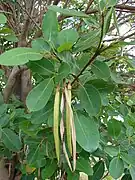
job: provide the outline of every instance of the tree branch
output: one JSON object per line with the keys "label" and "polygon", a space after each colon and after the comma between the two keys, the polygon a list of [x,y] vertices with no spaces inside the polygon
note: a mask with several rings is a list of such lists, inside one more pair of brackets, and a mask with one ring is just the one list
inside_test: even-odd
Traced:
{"label": "tree branch", "polygon": [[34,19],[34,18],[31,17],[28,11],[24,8],[22,6],[19,2],[17,2],[20,7],[27,15],[35,25],[37,28],[37,29],[41,30],[40,26],[38,25]]}

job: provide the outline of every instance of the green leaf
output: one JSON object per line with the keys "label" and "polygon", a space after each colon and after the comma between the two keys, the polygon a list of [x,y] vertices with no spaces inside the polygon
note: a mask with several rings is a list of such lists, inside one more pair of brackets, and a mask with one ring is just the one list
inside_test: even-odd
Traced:
{"label": "green leaf", "polygon": [[57,6],[53,5],[51,6],[50,6],[47,8],[55,12],[58,12],[65,15],[73,16],[82,17],[87,17],[85,18],[89,17],[89,16],[82,12],[77,11],[72,9],[65,9],[67,8],[63,9]]}
{"label": "green leaf", "polygon": [[78,32],[73,29],[65,29],[58,33],[57,42],[60,46],[58,48],[58,52],[61,52],[65,50],[70,50],[73,45],[77,40],[79,37]]}
{"label": "green leaf", "polygon": [[108,2],[108,7],[113,6],[115,6],[117,4],[118,0],[107,0]]}
{"label": "green leaf", "polygon": [[77,43],[75,45],[73,50],[76,52],[85,51],[83,50],[89,49],[89,48],[94,46],[97,45],[98,42],[100,37],[100,31],[98,30],[99,31],[95,30],[93,30],[88,33],[83,34],[79,39]]}
{"label": "green leaf", "polygon": [[128,116],[128,109],[126,105],[124,104],[120,104],[120,110],[121,114],[125,117],[127,114]]}
{"label": "green leaf", "polygon": [[45,40],[46,40],[50,42],[54,42],[56,39],[58,32],[58,22],[57,18],[56,13],[50,10],[48,10],[45,14],[43,20],[42,29]]}
{"label": "green leaf", "polygon": [[75,115],[75,122],[77,141],[80,146],[86,151],[91,152],[95,151],[98,148],[99,144],[99,140],[100,138],[98,128],[96,124],[92,118],[90,117],[85,117],[85,116],[81,114],[76,112]]}
{"label": "green leaf", "polygon": [[108,131],[111,136],[118,137],[121,131],[121,122],[117,120],[113,119],[111,119],[110,121],[109,119],[108,126]]}
{"label": "green leaf", "polygon": [[20,40],[14,35],[16,34],[10,34],[3,37],[8,41],[14,42],[18,42]]}
{"label": "green leaf", "polygon": [[9,122],[10,120],[9,115],[5,114],[1,116],[0,117],[0,126],[2,127],[6,126]]}
{"label": "green leaf", "polygon": [[129,172],[130,170],[130,172],[132,179],[133,180],[135,179],[135,166],[131,166]]}
{"label": "green leaf", "polygon": [[6,16],[2,13],[0,13],[0,24],[4,24],[8,21],[7,20]]}
{"label": "green leaf", "polygon": [[68,63],[62,62],[58,70],[58,74],[56,76],[55,80],[58,84],[60,82],[70,74],[71,69]]}
{"label": "green leaf", "polygon": [[64,43],[64,44],[59,46],[57,49],[57,50],[59,53],[63,51],[67,51],[71,50],[71,49],[73,45],[72,43]]}
{"label": "green leaf", "polygon": [[123,161],[124,161],[128,164],[134,166],[135,166],[135,162],[134,155],[129,154],[125,153],[121,153],[121,157]]}
{"label": "green leaf", "polygon": [[115,88],[115,85],[111,82],[104,81],[103,79],[96,79],[92,80],[88,81],[90,82],[86,82],[92,85],[101,93],[108,93],[106,94],[113,92]]}
{"label": "green leaf", "polygon": [[76,172],[71,172],[69,169],[67,172],[67,180],[79,180],[80,178],[79,172],[74,171]]}
{"label": "green leaf", "polygon": [[41,174],[42,179],[48,179],[49,178],[53,175],[57,168],[57,162],[54,160],[48,159],[46,165],[44,169],[42,169]]}
{"label": "green leaf", "polygon": [[54,65],[52,61],[44,58],[42,60],[29,62],[28,65],[28,66],[32,71],[33,72],[44,75],[49,75],[47,76],[54,74],[55,73],[54,70]]}
{"label": "green leaf", "polygon": [[93,175],[93,170],[90,164],[90,160],[88,160],[90,159],[86,160],[82,158],[79,158],[77,161],[76,165],[76,169],[80,171],[81,172],[83,172],[88,175]]}
{"label": "green leaf", "polygon": [[110,146],[106,146],[104,149],[104,150],[108,155],[114,157],[112,156],[117,156],[119,152],[119,148],[114,146],[109,145]]}
{"label": "green leaf", "polygon": [[101,100],[100,95],[96,88],[91,85],[87,84],[86,86],[81,86],[81,87],[78,92],[78,96],[80,100],[81,105],[82,105],[87,112],[88,113],[92,116],[96,116],[100,111],[101,105]]}
{"label": "green leaf", "polygon": [[109,166],[109,170],[110,174],[113,178],[117,179],[122,176],[122,175],[124,171],[124,164],[122,160],[123,159],[121,159],[117,157],[116,157],[112,159]]}
{"label": "green leaf", "polygon": [[21,48],[16,48],[9,50],[5,52],[1,55],[0,56],[0,64],[3,65],[9,66],[22,65],[26,63],[31,60],[32,61],[39,60],[44,56],[38,52],[37,52],[31,48],[19,47]]}
{"label": "green leaf", "polygon": [[8,107],[7,104],[1,104],[0,107],[0,116],[4,114],[7,110]]}
{"label": "green leaf", "polygon": [[45,124],[48,118],[48,117],[52,111],[53,104],[52,103],[48,103],[45,107],[46,108],[44,108],[39,111],[37,111],[32,113],[31,119],[30,119],[32,124],[40,124],[44,123]]}
{"label": "green leaf", "polygon": [[92,180],[97,180],[102,179],[102,177],[104,174],[105,169],[104,162],[101,160],[95,164],[93,168],[94,174],[93,172]]}
{"label": "green leaf", "polygon": [[29,165],[35,165],[33,164],[37,165],[37,162],[43,160],[44,159],[45,149],[45,144],[42,143],[42,140],[36,147],[34,146],[29,146],[29,152],[27,156],[27,161]]}
{"label": "green leaf", "polygon": [[54,85],[53,78],[49,79],[46,79],[39,84],[34,88],[31,90],[27,97],[26,102],[27,106],[30,111],[37,111],[43,108],[47,103],[50,98],[51,95],[54,88]]}
{"label": "green leaf", "polygon": [[2,131],[2,140],[5,146],[12,151],[16,152],[20,150],[21,148],[21,143],[19,137],[11,130],[7,128],[3,128]]}
{"label": "green leaf", "polygon": [[46,51],[50,52],[51,48],[49,44],[46,42],[48,41],[46,41],[42,38],[38,38],[32,41],[32,48],[36,50],[38,50],[42,52],[46,52]]}
{"label": "green leaf", "polygon": [[94,64],[93,62],[91,69],[94,74],[99,78],[109,78],[110,76],[110,70],[106,63],[101,61],[96,60],[95,62],[94,60]]}
{"label": "green leaf", "polygon": [[106,17],[105,15],[104,24],[104,29],[103,32],[104,30],[104,35],[108,32],[110,25],[112,16],[113,8],[110,8],[109,11],[108,10]]}

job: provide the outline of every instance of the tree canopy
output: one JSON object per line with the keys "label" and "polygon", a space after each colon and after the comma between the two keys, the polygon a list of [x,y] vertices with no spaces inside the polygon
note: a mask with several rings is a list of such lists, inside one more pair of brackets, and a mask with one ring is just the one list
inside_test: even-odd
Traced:
{"label": "tree canopy", "polygon": [[111,179],[131,180],[135,180],[135,68],[135,55],[134,51],[135,39],[135,2],[132,0],[29,0],[1,0],[0,3],[0,168],[0,178],[3,177],[7,180],[33,180],[36,178],[40,180],[51,179],[72,180],[79,180],[82,172],[86,175],[88,180],[113,180]]}

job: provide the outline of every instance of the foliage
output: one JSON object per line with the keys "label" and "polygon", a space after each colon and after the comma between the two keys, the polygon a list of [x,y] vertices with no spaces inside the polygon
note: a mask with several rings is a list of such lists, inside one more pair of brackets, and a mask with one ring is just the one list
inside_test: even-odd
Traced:
{"label": "foliage", "polygon": [[[41,179],[70,179],[78,180],[80,172],[84,172],[88,176],[89,180],[109,179],[135,179],[135,163],[135,100],[134,85],[135,81],[134,77],[135,67],[134,59],[129,58],[126,54],[128,45],[133,45],[134,41],[130,40],[126,43],[125,39],[120,37],[113,40],[112,35],[112,28],[118,29],[116,8],[117,0],[110,1],[100,0],[93,3],[99,13],[93,15],[72,9],[65,8],[61,8],[55,5],[49,7],[42,20],[42,37],[31,40],[33,33],[32,31],[29,36],[30,47],[20,47],[15,45],[19,40],[16,33],[8,26],[7,19],[8,14],[4,13],[0,13],[0,33],[2,54],[0,56],[0,64],[11,68],[15,66],[21,67],[25,65],[26,68],[31,70],[33,81],[33,88],[29,93],[24,104],[18,100],[14,93],[7,104],[3,100],[3,90],[7,82],[5,73],[0,73],[1,79],[0,114],[0,135],[1,139],[0,148],[0,156],[10,161],[16,154],[18,158],[15,168],[21,173],[21,179],[33,179],[37,177]],[[107,35],[112,39],[109,43],[105,43]],[[59,17],[64,17],[63,21],[58,21]]]}

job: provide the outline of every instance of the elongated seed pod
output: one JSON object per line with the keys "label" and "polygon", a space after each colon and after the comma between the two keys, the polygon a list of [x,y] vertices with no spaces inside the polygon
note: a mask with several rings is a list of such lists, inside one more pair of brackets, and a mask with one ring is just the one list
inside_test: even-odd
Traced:
{"label": "elongated seed pod", "polygon": [[[65,96],[68,108],[69,108],[70,114],[70,119],[69,117],[70,121],[70,123],[71,127],[70,125],[71,134],[72,146],[72,150],[73,164],[73,171],[75,171],[76,165],[76,134],[74,122],[74,118],[72,109],[71,105],[70,96],[69,98],[69,93],[66,87],[65,88]],[[71,90],[71,85],[69,82],[68,88]]]}
{"label": "elongated seed pod", "polygon": [[[70,117],[71,119],[71,113],[70,108],[67,101],[66,102],[66,131],[67,139],[67,143],[69,150],[69,151],[72,156],[72,141],[71,132],[72,134],[71,129],[71,122]],[[71,86],[68,82],[68,85],[67,90],[69,103],[71,104]]]}
{"label": "elongated seed pod", "polygon": [[54,140],[55,144],[56,156],[59,163],[60,157],[60,147],[59,132],[59,110],[60,106],[59,108],[60,102],[60,89],[59,84],[56,89],[55,99],[54,104],[54,121],[53,126]]}

